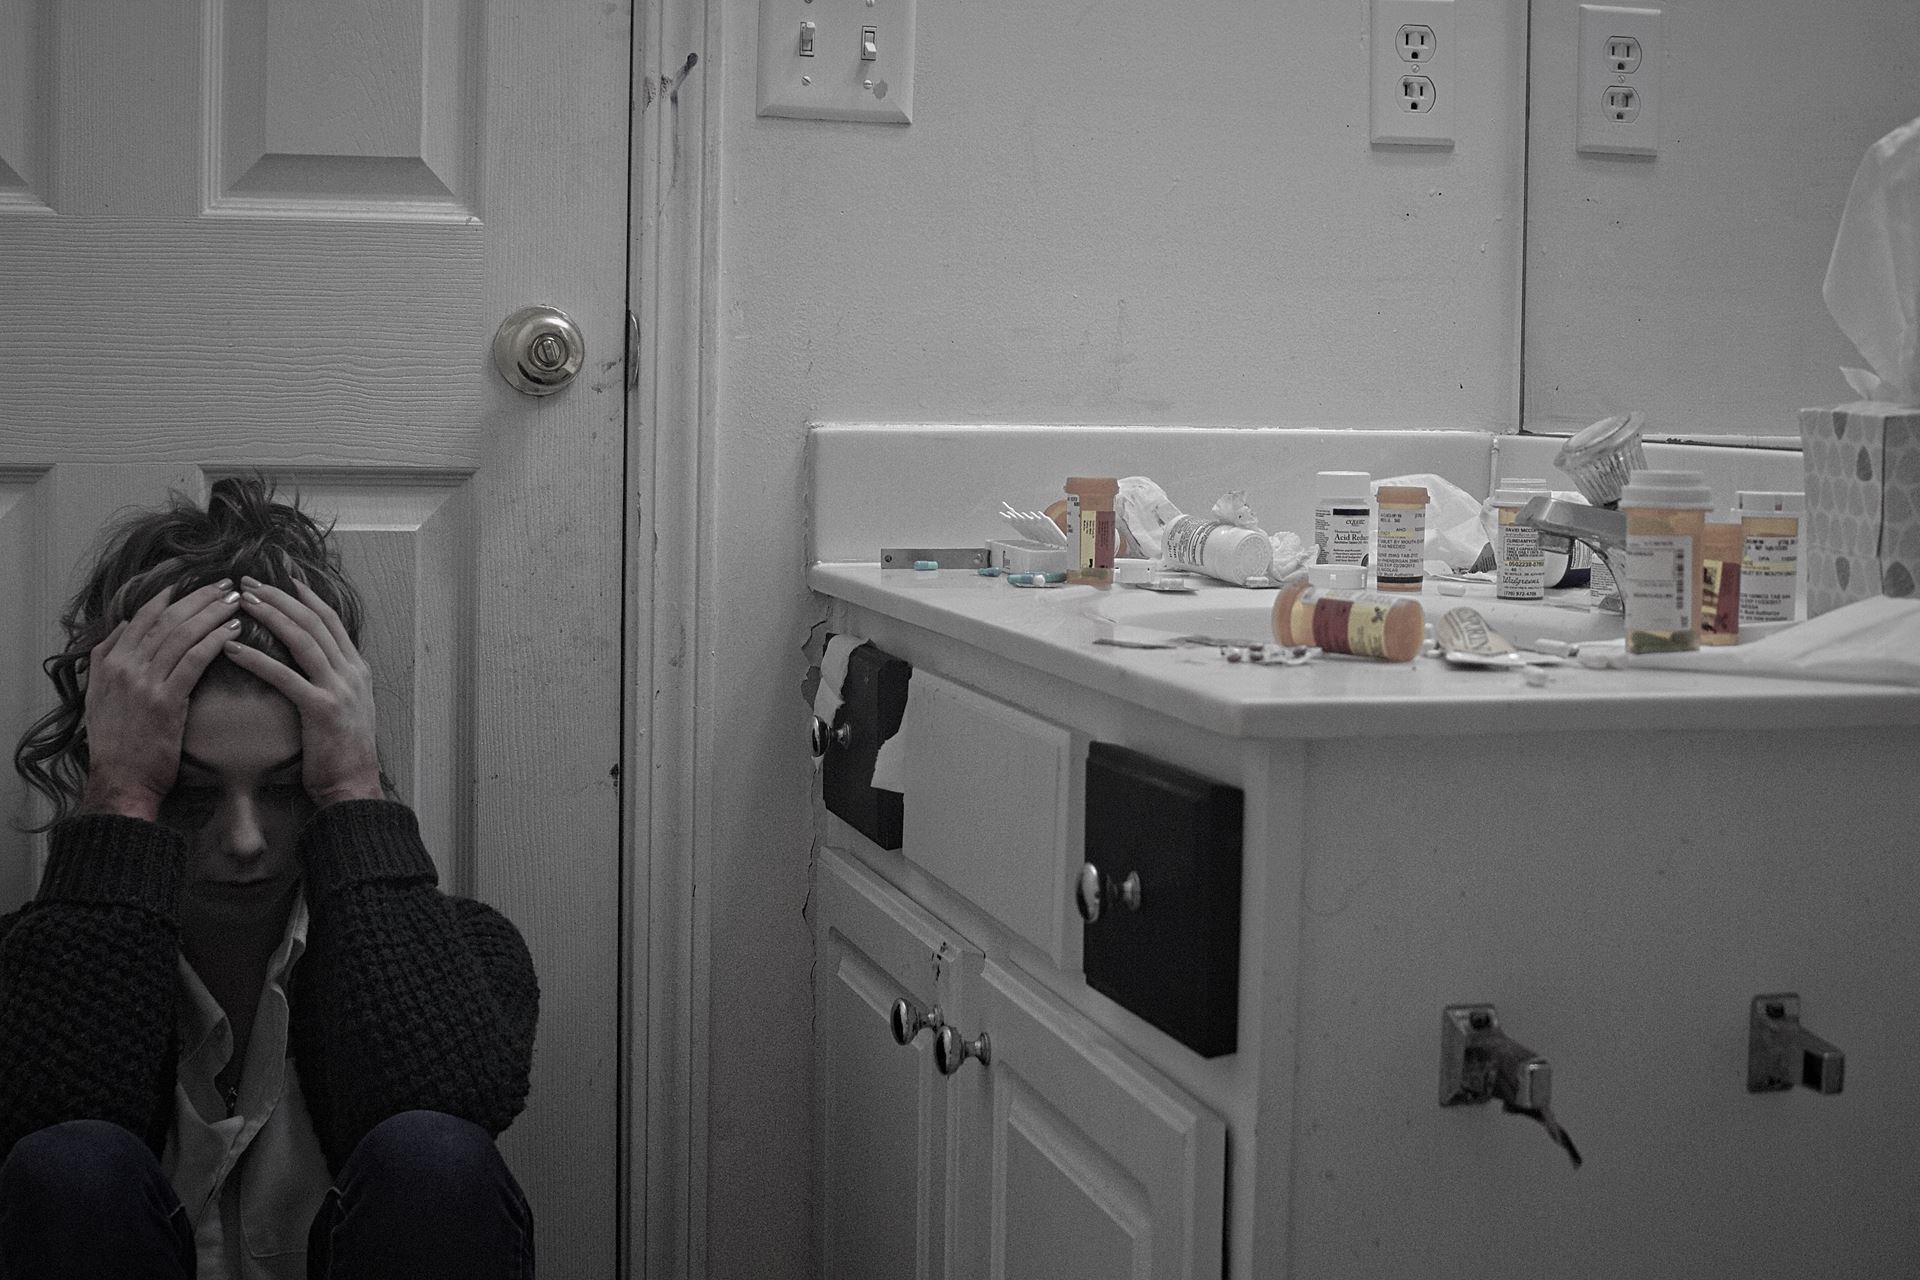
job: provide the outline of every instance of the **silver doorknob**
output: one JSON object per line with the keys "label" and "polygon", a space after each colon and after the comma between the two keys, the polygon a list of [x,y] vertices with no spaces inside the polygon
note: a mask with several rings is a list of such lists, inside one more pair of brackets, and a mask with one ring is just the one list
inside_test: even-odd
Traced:
{"label": "silver doorknob", "polygon": [[493,358],[503,378],[516,389],[528,395],[543,396],[558,392],[573,379],[584,363],[585,345],[581,332],[568,316],[553,307],[529,306],[517,310],[502,323],[493,342]]}
{"label": "silver doorknob", "polygon": [[934,1044],[936,1068],[942,1076],[950,1076],[956,1073],[968,1058],[975,1058],[985,1067],[991,1065],[991,1048],[988,1033],[983,1031],[972,1041],[966,1041],[953,1026],[949,1024],[938,1028]]}

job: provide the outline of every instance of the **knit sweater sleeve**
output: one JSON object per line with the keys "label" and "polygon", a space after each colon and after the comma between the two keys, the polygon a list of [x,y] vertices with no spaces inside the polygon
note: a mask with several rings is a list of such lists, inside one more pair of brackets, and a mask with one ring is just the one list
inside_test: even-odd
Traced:
{"label": "knit sweater sleeve", "polygon": [[178,944],[177,905],[187,849],[182,837],[152,822],[94,813],[66,819],[53,828],[49,858],[36,899],[0,921],[0,1158],[24,1135],[70,1119],[112,1120],[144,1138],[157,1154],[163,1146],[172,1093]]}
{"label": "knit sweater sleeve", "polygon": [[530,954],[516,928],[490,906],[440,893],[412,811],[397,802],[359,799],[323,808],[304,828],[300,844],[310,916],[308,948],[294,975],[292,1043],[317,1134],[331,1166],[337,1169],[369,1129],[391,1115],[416,1108],[441,1111],[476,1122],[497,1137],[526,1105],[537,1016],[538,988]]}

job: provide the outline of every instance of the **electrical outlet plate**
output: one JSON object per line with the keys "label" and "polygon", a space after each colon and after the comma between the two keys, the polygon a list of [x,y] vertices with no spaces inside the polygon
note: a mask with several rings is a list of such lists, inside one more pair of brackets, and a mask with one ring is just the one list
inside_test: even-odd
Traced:
{"label": "electrical outlet plate", "polygon": [[[758,115],[814,119],[911,123],[916,0],[760,0],[758,59]],[[812,54],[802,54],[803,32],[812,39]]]}
{"label": "electrical outlet plate", "polygon": [[1576,149],[1585,154],[1652,156],[1657,155],[1662,96],[1659,70],[1663,60],[1663,10],[1582,3],[1579,9],[1576,124]]}
{"label": "electrical outlet plate", "polygon": [[1454,100],[1457,90],[1458,64],[1454,45],[1453,0],[1371,0],[1370,35],[1370,140],[1376,144],[1447,147],[1454,145]]}

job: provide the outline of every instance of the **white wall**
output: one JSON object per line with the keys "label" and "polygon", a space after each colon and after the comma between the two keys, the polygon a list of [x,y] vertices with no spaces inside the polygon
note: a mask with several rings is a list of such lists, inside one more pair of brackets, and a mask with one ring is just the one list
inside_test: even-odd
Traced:
{"label": "white wall", "polygon": [[[713,830],[709,1270],[714,1277],[798,1277],[807,1263],[809,940],[802,912],[808,877],[810,771],[804,750],[800,644],[821,610],[803,588],[803,427],[810,420],[1412,425],[1500,429],[1516,415],[1523,17],[1502,0],[1458,0],[1460,143],[1450,152],[1375,151],[1367,144],[1365,3],[1306,3],[919,3],[914,123],[903,127],[755,118],[756,4],[736,0],[724,9],[718,483],[730,509],[720,515],[716,746],[729,778]],[[1035,476],[1035,498],[1051,495],[1062,477]],[[899,484],[938,484],[937,475],[900,475]]]}

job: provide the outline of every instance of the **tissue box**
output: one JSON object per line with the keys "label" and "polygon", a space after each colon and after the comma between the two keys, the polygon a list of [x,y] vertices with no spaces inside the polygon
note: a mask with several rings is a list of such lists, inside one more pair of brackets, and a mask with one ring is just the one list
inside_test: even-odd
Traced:
{"label": "tissue box", "polygon": [[1856,600],[1881,594],[1893,597],[1913,597],[1920,572],[1920,409],[1867,401],[1833,407],[1802,409],[1799,416],[1804,453],[1806,513],[1800,555],[1806,581],[1809,618]]}

